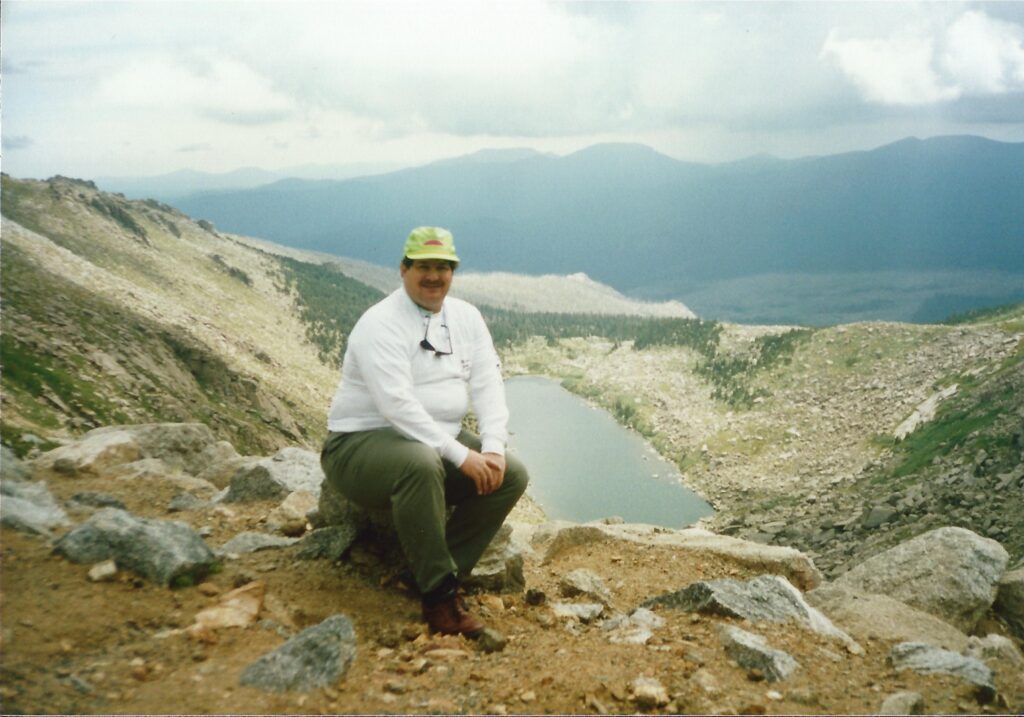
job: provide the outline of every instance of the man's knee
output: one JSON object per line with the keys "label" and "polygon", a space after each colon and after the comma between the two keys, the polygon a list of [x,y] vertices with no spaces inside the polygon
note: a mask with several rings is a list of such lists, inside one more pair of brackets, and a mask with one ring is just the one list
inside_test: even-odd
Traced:
{"label": "man's knee", "polygon": [[441,457],[434,449],[422,443],[415,441],[408,441],[408,445],[402,446],[398,474],[395,480],[396,491],[411,484],[424,485],[428,484],[432,486],[442,487],[444,483],[445,470]]}

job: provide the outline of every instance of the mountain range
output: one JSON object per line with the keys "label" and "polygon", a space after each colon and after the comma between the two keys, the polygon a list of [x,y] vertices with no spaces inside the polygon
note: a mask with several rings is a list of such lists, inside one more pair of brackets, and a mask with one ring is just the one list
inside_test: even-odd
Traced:
{"label": "mountain range", "polygon": [[767,275],[873,274],[879,272],[1007,272],[1012,276],[1001,300],[1015,300],[1024,290],[1024,143],[1004,143],[968,136],[903,140],[874,150],[792,160],[763,157],[718,166],[680,162],[641,145],[605,144],[560,157],[521,150],[460,158],[375,176],[335,181],[289,180],[246,190],[199,193],[177,200],[176,207],[229,231],[262,237],[285,245],[323,251],[387,265],[395,262],[395,240],[415,225],[434,224],[452,228],[468,267],[530,274],[582,272],[625,293],[659,291],[658,298],[687,299],[686,292],[713,282]]}

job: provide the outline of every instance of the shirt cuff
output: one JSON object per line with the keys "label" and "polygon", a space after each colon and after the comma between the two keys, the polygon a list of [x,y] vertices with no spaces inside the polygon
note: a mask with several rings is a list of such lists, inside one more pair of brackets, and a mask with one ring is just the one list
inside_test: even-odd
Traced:
{"label": "shirt cuff", "polygon": [[485,436],[486,437],[482,437],[482,445],[481,452],[488,453],[493,453],[501,455],[505,455],[506,449],[505,443],[499,439]]}
{"label": "shirt cuff", "polygon": [[456,467],[460,467],[465,461],[469,454],[470,449],[457,441],[453,437],[442,449],[441,454],[443,458],[453,463]]}

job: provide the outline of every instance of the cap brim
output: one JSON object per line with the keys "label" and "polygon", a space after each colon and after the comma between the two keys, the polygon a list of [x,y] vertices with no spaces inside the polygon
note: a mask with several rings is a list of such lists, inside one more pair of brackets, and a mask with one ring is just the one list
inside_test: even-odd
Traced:
{"label": "cap brim", "polygon": [[453,254],[447,254],[433,253],[427,252],[429,253],[418,253],[414,255],[405,254],[406,258],[413,260],[439,260],[452,261],[458,263],[460,262],[459,258]]}

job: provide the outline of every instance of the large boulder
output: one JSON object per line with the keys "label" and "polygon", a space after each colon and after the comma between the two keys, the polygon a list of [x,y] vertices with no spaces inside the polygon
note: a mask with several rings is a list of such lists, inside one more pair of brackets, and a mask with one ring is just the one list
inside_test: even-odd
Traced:
{"label": "large boulder", "polygon": [[825,614],[834,622],[859,639],[875,638],[905,642],[923,642],[954,651],[961,652],[968,647],[968,636],[947,622],[888,596],[862,592],[854,589],[833,584],[827,584],[805,594],[806,600]]}
{"label": "large boulder", "polygon": [[215,555],[191,527],[182,522],[140,518],[117,508],[105,508],[98,511],[82,524],[65,535],[55,545],[54,551],[76,563],[94,563],[112,559],[121,567],[129,569],[146,578],[163,585],[173,585],[182,581],[197,582],[208,573],[216,561]]}
{"label": "large boulder", "polygon": [[582,525],[557,522],[536,527],[530,542],[536,547],[544,550],[544,561],[549,562],[560,553],[575,546],[610,540],[619,540],[723,557],[762,573],[770,573],[784,576],[800,590],[810,590],[822,583],[822,576],[809,557],[797,550],[789,547],[766,545],[714,533],[698,528],[675,530],[644,524],[614,524],[590,523]]}
{"label": "large boulder", "polygon": [[866,592],[886,595],[944,620],[966,633],[970,633],[995,600],[998,582],[1004,573],[1009,557],[1005,549],[997,542],[960,527],[944,527],[920,535],[861,563],[835,580],[835,584]]}
{"label": "large boulder", "polygon": [[112,467],[146,458],[159,458],[174,469],[196,475],[210,465],[224,460],[235,451],[229,443],[217,440],[209,427],[200,423],[156,423],[134,425],[108,426],[95,429],[83,435],[79,440],[52,450],[37,459],[36,464],[60,473],[71,475],[85,474],[96,475],[105,473]]}
{"label": "large boulder", "polygon": [[524,562],[523,551],[512,541],[512,527],[508,524],[503,524],[469,576],[463,581],[466,586],[493,592],[513,593],[525,591]]}
{"label": "large boulder", "polygon": [[319,624],[302,631],[275,650],[262,656],[244,670],[240,679],[241,684],[272,692],[294,691],[304,691],[333,686],[345,675],[356,655],[356,638],[353,626],[348,617],[339,614],[330,617]]}
{"label": "large boulder", "polygon": [[237,469],[231,478],[229,491],[223,502],[249,502],[284,498],[294,491],[305,491],[319,498],[324,477],[318,454],[311,451],[294,447],[285,447],[272,457],[253,459]]}
{"label": "large boulder", "polygon": [[44,482],[30,482],[14,479],[3,479],[0,483],[0,524],[20,531],[49,536],[53,529],[70,524],[66,514],[53,498]]}

